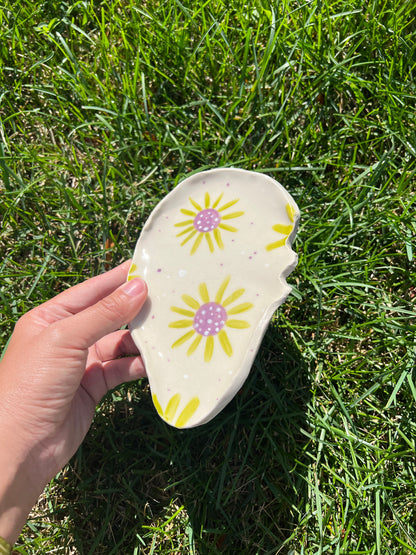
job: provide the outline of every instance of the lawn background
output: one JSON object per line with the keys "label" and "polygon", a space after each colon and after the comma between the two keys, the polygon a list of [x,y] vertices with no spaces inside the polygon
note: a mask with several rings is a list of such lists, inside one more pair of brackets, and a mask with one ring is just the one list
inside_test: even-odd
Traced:
{"label": "lawn background", "polygon": [[189,431],[172,430],[156,416],[146,381],[123,386],[108,395],[98,409],[92,430],[74,458],[45,491],[19,541],[19,553],[139,554],[203,553],[254,554],[416,554],[415,434],[416,430],[415,216],[416,10],[407,0],[220,1],[139,0],[4,0],[0,5],[0,215],[1,341],[4,346],[19,315],[70,286],[111,267],[130,256],[142,226],[158,201],[189,173],[219,166],[233,166],[266,173],[284,184],[301,208],[300,228],[294,245],[300,264],[289,279],[293,292],[271,323],[247,382],[233,401],[208,425]]}

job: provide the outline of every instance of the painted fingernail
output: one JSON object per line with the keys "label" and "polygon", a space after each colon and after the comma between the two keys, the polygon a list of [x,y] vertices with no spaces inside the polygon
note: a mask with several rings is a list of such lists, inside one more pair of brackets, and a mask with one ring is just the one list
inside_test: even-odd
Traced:
{"label": "painted fingernail", "polygon": [[144,291],[145,287],[145,284],[143,280],[139,278],[135,278],[135,279],[129,281],[122,285],[122,291],[126,294],[132,296],[136,296],[140,294]]}

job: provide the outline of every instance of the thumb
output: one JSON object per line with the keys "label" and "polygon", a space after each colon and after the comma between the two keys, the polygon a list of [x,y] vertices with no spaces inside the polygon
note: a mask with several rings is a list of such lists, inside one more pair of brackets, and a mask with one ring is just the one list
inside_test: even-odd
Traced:
{"label": "thumb", "polygon": [[86,349],[93,345],[101,338],[130,322],[142,307],[147,297],[147,288],[146,283],[142,280],[137,278],[123,284],[112,293],[99,301],[95,304],[72,316],[56,323],[61,326],[61,332],[65,339],[66,346],[82,349]]}

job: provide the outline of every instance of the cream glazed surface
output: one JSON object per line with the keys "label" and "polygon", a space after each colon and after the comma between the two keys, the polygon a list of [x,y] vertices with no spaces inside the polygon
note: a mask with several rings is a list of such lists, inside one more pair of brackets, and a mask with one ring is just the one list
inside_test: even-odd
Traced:
{"label": "cream glazed surface", "polygon": [[128,279],[140,276],[148,283],[149,293],[144,309],[130,324],[130,332],[143,357],[156,410],[165,421],[178,428],[189,428],[208,422],[231,400],[245,381],[270,320],[278,306],[282,304],[291,290],[285,279],[297,265],[297,256],[291,247],[297,229],[299,210],[291,195],[276,181],[260,173],[230,168],[210,170],[193,175],[183,181],[158,204],[144,226],[136,246]]}

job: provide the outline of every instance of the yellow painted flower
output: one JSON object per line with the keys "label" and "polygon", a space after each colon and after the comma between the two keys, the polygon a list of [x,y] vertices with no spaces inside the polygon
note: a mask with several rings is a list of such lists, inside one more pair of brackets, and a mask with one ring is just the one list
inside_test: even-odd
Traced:
{"label": "yellow painted flower", "polygon": [[287,225],[283,224],[276,224],[271,228],[278,233],[283,235],[283,237],[276,241],[267,245],[266,248],[267,252],[285,245],[286,241],[293,229],[294,225],[295,210],[290,204],[286,204],[286,211],[289,219],[292,223]]}
{"label": "yellow painted flower", "polygon": [[[152,395],[153,402],[158,413],[167,423],[172,423],[174,419],[178,409],[181,398],[181,394],[177,393],[171,397],[166,406],[165,410],[163,410],[156,395]],[[193,397],[186,405],[179,415],[174,425],[178,428],[184,427],[199,407],[200,401],[198,397]]]}
{"label": "yellow painted flower", "polygon": [[212,204],[209,193],[205,193],[204,206],[202,206],[189,196],[189,200],[194,209],[181,209],[181,213],[188,217],[187,219],[175,224],[175,227],[184,227],[184,229],[177,234],[177,237],[184,236],[181,246],[195,238],[191,249],[190,254],[194,254],[197,250],[205,237],[210,252],[214,252],[214,241],[221,250],[225,247],[222,238],[221,230],[225,231],[234,232],[238,231],[236,228],[223,222],[225,221],[239,217],[245,213],[242,211],[223,213],[228,209],[237,203],[239,199],[232,200],[220,206],[223,195],[222,193]]}
{"label": "yellow painted flower", "polygon": [[217,291],[215,298],[211,300],[205,283],[199,284],[199,294],[202,304],[196,299],[188,295],[182,295],[182,299],[188,308],[184,308],[173,306],[171,310],[187,318],[169,323],[170,328],[193,328],[173,343],[172,348],[177,348],[192,338],[194,338],[187,351],[188,356],[195,352],[201,341],[205,339],[204,361],[209,362],[213,355],[215,343],[213,338],[218,337],[219,342],[225,354],[231,357],[233,353],[232,346],[224,328],[244,329],[251,326],[247,321],[229,318],[231,316],[245,312],[253,307],[252,303],[244,302],[233,307],[229,306],[244,294],[245,289],[238,289],[223,300],[224,295],[231,276],[227,276]]}

